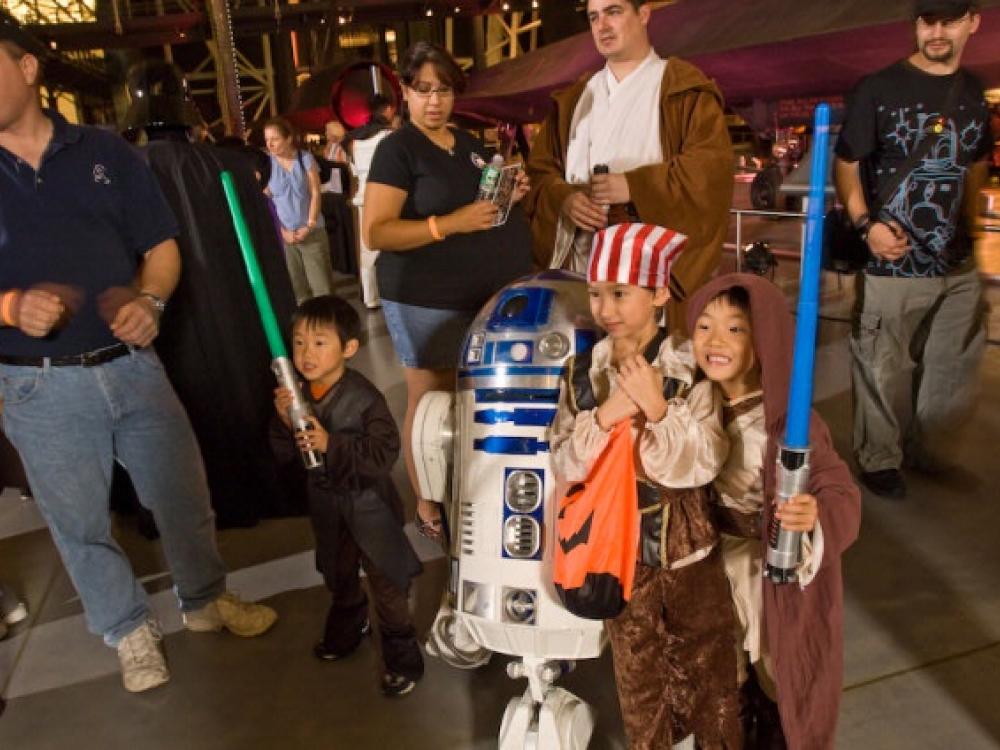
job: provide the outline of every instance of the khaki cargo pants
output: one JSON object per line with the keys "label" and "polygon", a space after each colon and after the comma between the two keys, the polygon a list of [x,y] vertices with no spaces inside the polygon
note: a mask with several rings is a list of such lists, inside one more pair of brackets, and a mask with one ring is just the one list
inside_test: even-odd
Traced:
{"label": "khaki cargo pants", "polygon": [[970,414],[978,381],[977,373],[986,341],[985,308],[979,276],[973,263],[951,274],[936,278],[896,278],[859,274],[851,340],[854,405],[854,452],[863,471],[900,468],[904,462],[948,461],[950,457],[947,448],[955,446],[956,431]]}
{"label": "khaki cargo pants", "polygon": [[314,227],[302,242],[284,245],[286,263],[297,304],[318,296],[332,294],[334,282],[328,237],[325,227]]}

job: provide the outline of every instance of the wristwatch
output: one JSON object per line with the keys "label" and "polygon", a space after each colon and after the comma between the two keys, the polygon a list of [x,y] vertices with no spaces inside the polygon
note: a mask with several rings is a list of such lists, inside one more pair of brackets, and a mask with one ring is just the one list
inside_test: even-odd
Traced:
{"label": "wristwatch", "polygon": [[161,297],[151,292],[143,291],[138,296],[144,297],[150,300],[154,308],[161,314],[165,311],[167,302]]}
{"label": "wristwatch", "polygon": [[869,234],[876,222],[871,219],[870,215],[866,213],[856,221],[853,224],[854,228],[858,233],[861,239],[866,242]]}

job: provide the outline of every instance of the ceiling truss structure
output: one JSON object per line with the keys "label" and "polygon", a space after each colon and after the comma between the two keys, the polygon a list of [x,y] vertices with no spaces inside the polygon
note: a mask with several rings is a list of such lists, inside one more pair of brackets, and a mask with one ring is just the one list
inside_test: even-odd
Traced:
{"label": "ceiling truss structure", "polygon": [[[377,28],[380,21],[437,17],[441,20],[445,46],[454,51],[455,15],[480,16],[483,32],[475,57],[458,57],[463,68],[500,63],[537,49],[541,22],[537,0],[448,0],[351,0],[349,7],[322,0],[307,0],[295,3],[279,0],[228,0],[233,36],[241,40],[235,52],[235,86],[242,98],[227,90],[225,67],[211,23],[213,0],[0,0],[0,4],[69,61],[101,70],[103,50],[109,49],[161,47],[164,58],[183,67],[194,94],[209,114],[210,129],[224,123],[231,132],[235,120],[254,122],[278,112],[271,34],[277,31],[295,32],[293,44],[312,44],[310,59],[322,60],[338,43],[338,35],[362,28]],[[203,45],[204,55],[175,55],[175,45]],[[236,117],[230,112],[239,100],[241,108]],[[300,69],[300,78],[309,74]]]}

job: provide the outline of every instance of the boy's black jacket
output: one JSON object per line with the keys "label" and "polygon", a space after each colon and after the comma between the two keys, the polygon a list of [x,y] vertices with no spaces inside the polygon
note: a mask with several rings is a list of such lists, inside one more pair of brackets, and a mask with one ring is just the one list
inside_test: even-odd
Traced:
{"label": "boy's black jacket", "polygon": [[[391,470],[399,454],[400,442],[398,429],[383,396],[374,385],[358,372],[348,368],[343,376],[321,400],[312,402],[317,417],[329,436],[324,468],[308,472],[308,489],[310,504],[334,504],[358,545],[379,571],[403,591],[407,591],[411,579],[423,569],[403,530],[403,511],[402,502],[391,476]],[[271,442],[277,459],[282,462],[302,462],[291,431],[275,416],[271,426]],[[311,400],[308,387],[303,389],[305,398]]]}

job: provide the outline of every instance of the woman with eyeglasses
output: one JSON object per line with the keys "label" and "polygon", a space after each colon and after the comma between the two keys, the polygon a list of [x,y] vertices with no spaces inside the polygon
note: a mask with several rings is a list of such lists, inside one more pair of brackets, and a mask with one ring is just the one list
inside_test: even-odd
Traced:
{"label": "woman with eyeglasses", "polygon": [[[426,42],[419,42],[407,51],[399,68],[410,121],[379,144],[367,179],[364,229],[372,246],[382,251],[377,263],[377,277],[386,323],[404,371],[407,388],[407,408],[403,431],[404,451],[409,476],[418,498],[417,527],[426,536],[440,539],[442,527],[439,505],[420,497],[411,445],[411,431],[417,404],[428,390],[454,390],[457,360],[466,331],[482,305],[500,288],[531,271],[531,234],[519,207],[515,205],[504,225],[493,227],[498,208],[489,201],[476,201],[481,173],[490,157],[482,142],[467,132],[449,125],[456,94],[464,90],[464,74],[446,50]],[[513,195],[516,203],[528,191],[528,179],[521,172]]]}

